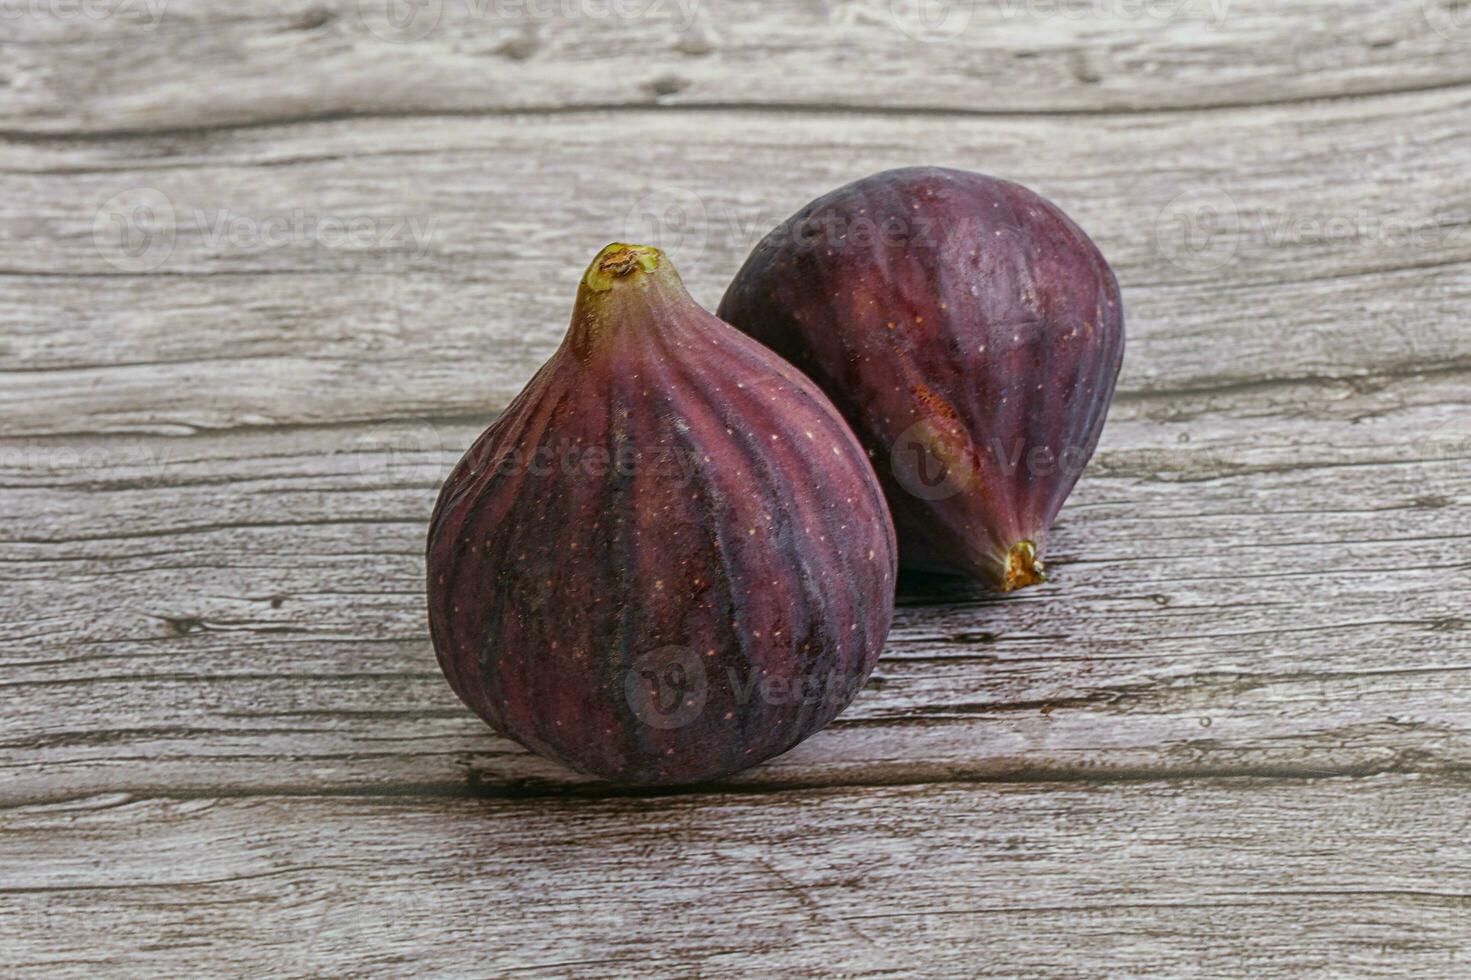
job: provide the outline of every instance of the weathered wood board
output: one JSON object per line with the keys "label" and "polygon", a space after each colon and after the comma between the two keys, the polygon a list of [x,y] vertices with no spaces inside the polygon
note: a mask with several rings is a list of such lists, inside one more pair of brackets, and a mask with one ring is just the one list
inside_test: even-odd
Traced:
{"label": "weathered wood board", "polygon": [[818,115],[851,108],[901,118],[918,113],[1019,115],[1209,109],[1457,88],[1471,81],[1471,16],[1454,0],[844,0],[431,0],[393,6],[381,0],[275,0],[245,8],[224,0],[96,0],[116,16],[9,17],[13,88],[0,113],[0,127],[18,134],[119,133],[209,129],[290,119],[489,114],[595,108],[607,114],[652,106],[788,108]]}
{"label": "weathered wood board", "polygon": [[973,976],[1125,974],[1303,976],[1361,973],[1459,976],[1471,966],[1465,944],[1471,889],[1465,781],[1429,776],[996,786],[946,782],[915,786],[607,799],[494,800],[414,796],[87,797],[8,811],[0,891],[9,912],[0,927],[10,958],[40,972],[116,970],[179,975],[205,962],[231,975],[437,974],[587,976],[664,974],[738,976],[863,974]]}
{"label": "weathered wood board", "polygon": [[[445,0],[422,38],[388,29],[373,4],[128,2],[95,16],[38,6],[3,21],[0,76],[0,930],[6,974],[225,973],[1053,974],[1456,975],[1471,971],[1471,795],[1471,170],[1471,25],[1461,8],[1432,1],[1190,4],[951,4],[920,18],[910,3],[644,3],[631,14]],[[833,727],[778,760],[712,788],[629,794],[586,781],[491,735],[451,694],[436,670],[422,611],[423,527],[444,472],[561,338],[579,270],[605,241],[641,237],[668,248],[698,298],[712,306],[752,243],[810,196],[867,172],[917,161],[963,166],[1022,180],[1053,198],[1090,231],[1118,270],[1129,314],[1127,364],[1101,447],[1059,522],[1048,585],[1001,600],[948,580],[905,578],[896,626],[873,682]]]}

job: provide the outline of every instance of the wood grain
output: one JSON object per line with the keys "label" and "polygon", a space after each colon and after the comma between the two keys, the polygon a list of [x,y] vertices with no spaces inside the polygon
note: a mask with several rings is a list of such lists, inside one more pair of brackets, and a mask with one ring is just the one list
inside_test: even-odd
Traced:
{"label": "wood grain", "polygon": [[[889,114],[1022,115],[1200,109],[1454,88],[1470,82],[1471,20],[1453,0],[1155,0],[822,0],[435,0],[397,7],[406,29],[394,30],[382,0],[273,0],[244,10],[218,0],[119,0],[102,6],[119,16],[35,14],[8,18],[12,87],[0,108],[0,127],[14,134],[42,135],[206,129],[287,120],[439,115],[472,116],[527,110],[597,109],[606,114],[648,107],[771,107],[811,113],[848,109]],[[51,5],[16,5],[17,14]]]}
{"label": "wood grain", "polygon": [[[1471,743],[1471,340],[1464,314],[1471,300],[1471,22],[1444,2],[951,3],[924,29],[909,2],[640,2],[609,18],[582,6],[446,0],[422,37],[392,33],[373,3],[122,1],[107,8],[34,4],[6,13],[0,61],[0,790],[0,941],[7,973],[42,976],[222,974],[671,975],[1456,975],[1467,972]],[[1129,314],[1127,365],[1101,446],[1054,532],[1050,584],[1003,600],[947,579],[906,577],[894,631],[871,684],[831,728],[779,759],[716,786],[634,794],[582,779],[495,737],[454,699],[435,667],[422,612],[423,527],[443,474],[560,340],[580,268],[609,239],[645,239],[669,249],[696,296],[711,307],[755,240],[812,196],[868,172],[918,161],[980,169],[1033,185],[1089,229],[1119,273]]]}
{"label": "wood grain", "polygon": [[962,784],[878,788],[860,795],[834,790],[593,800],[406,799],[397,797],[156,798],[109,795],[4,811],[0,869],[9,965],[37,975],[98,969],[174,975],[205,961],[230,974],[314,975],[436,973],[567,975],[985,975],[1459,975],[1468,967],[1465,939],[1471,920],[1471,858],[1463,782],[1440,777],[1379,777],[1050,786]]}
{"label": "wood grain", "polygon": [[[1434,428],[1460,413],[1461,381],[1415,378],[1337,400],[1311,420],[1281,426],[1270,445],[1238,434],[1255,402],[1159,420],[1151,401],[1120,404],[1099,457],[1068,506],[1055,539],[1053,584],[1000,601],[937,580],[913,580],[874,684],[831,730],[776,763],[739,777],[742,783],[879,783],[983,773],[1070,779],[1087,773],[1435,770],[1471,762],[1467,645],[1466,500],[1471,447]],[[277,429],[194,437],[33,441],[3,472],[8,526],[21,529],[3,544],[13,621],[0,644],[15,705],[7,718],[2,796],[24,801],[95,791],[348,788],[369,786],[554,785],[576,778],[491,737],[451,696],[433,664],[421,608],[423,523],[443,474],[478,423]]]}
{"label": "wood grain", "polygon": [[[162,139],[44,146],[8,144],[0,156],[16,194],[1,203],[0,269],[8,270],[0,354],[0,435],[59,435],[114,431],[182,433],[231,427],[476,415],[499,409],[561,340],[578,271],[607,240],[655,238],[674,256],[697,297],[712,307],[753,243],[813,195],[858,175],[923,158],[1021,179],[1057,201],[1097,238],[1125,287],[1131,349],[1122,383],[1123,398],[1293,381],[1335,386],[1359,376],[1465,370],[1471,363],[1459,317],[1471,285],[1470,92],[1400,96],[1374,101],[1132,121],[791,119],[751,113],[739,118],[745,151],[732,157],[723,115],[637,115],[311,125]],[[157,195],[160,220],[137,258],[123,251],[114,220],[133,219],[134,194]],[[49,201],[41,216],[24,202]]]}

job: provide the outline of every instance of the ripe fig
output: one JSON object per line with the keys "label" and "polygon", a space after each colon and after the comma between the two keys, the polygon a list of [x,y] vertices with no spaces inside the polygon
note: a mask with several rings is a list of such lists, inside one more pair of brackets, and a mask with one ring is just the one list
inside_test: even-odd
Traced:
{"label": "ripe fig", "polygon": [[694,303],[666,256],[654,248],[614,244],[600,252],[582,279],[569,329],[562,344],[502,415],[482,434],[447,478],[433,515],[427,545],[429,621],[439,663],[457,695],[496,729],[533,751],[588,773],[626,783],[676,783],[719,777],[777,755],[823,727],[852,699],[874,667],[892,618],[898,549],[880,486],[857,440],[825,395],[794,368]]}
{"label": "ripe fig", "polygon": [[1058,207],[1020,185],[978,174],[939,168],[909,168],[884,172],[840,188],[809,204],[769,234],[750,255],[719,306],[719,315],[796,364],[829,394],[873,457],[891,506],[904,567],[970,575],[1006,592],[1044,579],[1040,555],[1048,529],[1096,446],[1121,365],[1124,343],[1122,306],[1116,277],[1094,244]]}

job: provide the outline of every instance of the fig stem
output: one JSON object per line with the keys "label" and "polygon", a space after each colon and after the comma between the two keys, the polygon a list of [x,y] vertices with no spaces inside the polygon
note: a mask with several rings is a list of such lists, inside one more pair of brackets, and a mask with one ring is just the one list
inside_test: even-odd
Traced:
{"label": "fig stem", "polygon": [[617,335],[627,332],[619,329],[619,324],[635,324],[644,330],[655,328],[666,319],[669,310],[693,305],[672,264],[659,249],[649,246],[614,243],[602,249],[588,267],[582,279],[565,343],[577,359],[585,362]]}
{"label": "fig stem", "polygon": [[1008,592],[1046,581],[1043,562],[1038,558],[1035,544],[1031,540],[1023,539],[1012,546],[1007,553],[1002,586],[1003,591]]}
{"label": "fig stem", "polygon": [[648,246],[613,243],[602,249],[589,266],[582,280],[584,286],[594,292],[605,292],[612,288],[615,281],[630,276],[636,272],[651,273],[659,266],[663,256],[658,249]]}

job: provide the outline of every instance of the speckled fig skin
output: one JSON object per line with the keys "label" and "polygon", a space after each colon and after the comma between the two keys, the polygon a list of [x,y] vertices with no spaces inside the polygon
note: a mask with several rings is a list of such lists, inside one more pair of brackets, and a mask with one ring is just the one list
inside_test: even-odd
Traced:
{"label": "speckled fig skin", "polygon": [[611,244],[588,267],[565,341],[503,414],[482,434],[446,480],[432,518],[427,549],[429,622],[440,666],[459,697],[498,731],[566,766],[622,783],[681,783],[720,777],[779,754],[825,726],[857,693],[874,667],[892,618],[897,551],[892,525],[870,462],[829,400],[802,374],[692,301],[666,257],[653,248]]}
{"label": "speckled fig skin", "polygon": [[753,251],[722,300],[718,315],[796,364],[828,393],[871,454],[892,508],[905,567],[974,576],[1006,592],[1044,579],[1041,555],[1048,530],[1096,446],[1121,365],[1124,343],[1122,303],[1116,278],[1097,248],[1056,206],[1020,185],[973,173],[939,168],[906,168],[873,175],[815,200],[767,236]]}

